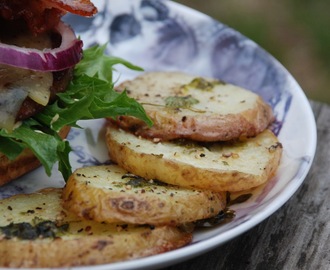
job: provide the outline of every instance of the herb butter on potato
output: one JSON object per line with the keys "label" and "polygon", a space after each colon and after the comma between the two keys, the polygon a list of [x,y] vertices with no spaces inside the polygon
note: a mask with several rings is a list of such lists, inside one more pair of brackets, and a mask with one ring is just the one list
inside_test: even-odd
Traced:
{"label": "herb butter on potato", "polygon": [[151,139],[156,139],[165,141],[180,138],[202,141],[226,141],[244,137],[254,136],[266,129],[274,119],[271,107],[258,95],[248,90],[219,80],[190,75],[180,72],[147,72],[131,80],[125,81],[116,88],[117,92],[127,91],[128,95],[142,104],[147,114],[153,120],[153,126],[149,127],[146,123],[132,116],[119,116],[116,123],[123,129],[131,131],[136,135]]}
{"label": "herb butter on potato", "polygon": [[123,223],[106,224],[88,220],[84,220],[65,210],[62,206],[62,189],[46,189],[35,193],[18,195],[0,201],[0,210],[2,214],[0,218],[0,266],[15,268],[34,268],[65,267],[102,264],[139,258],[161,253],[181,247],[189,243],[192,238],[192,234],[173,226],[130,225]]}
{"label": "herb butter on potato", "polygon": [[239,141],[229,142],[222,142],[202,143],[191,141],[182,141],[156,142],[136,136],[132,133],[126,132],[110,124],[107,128],[106,133],[106,137],[110,158],[128,171],[146,178],[159,180],[171,184],[191,188],[195,188],[216,191],[237,191],[246,190],[261,185],[271,178],[275,173],[279,165],[282,152],[282,146],[275,135],[269,130],[266,130],[254,137]]}
{"label": "herb butter on potato", "polygon": [[136,175],[131,174],[117,165],[109,165],[107,166],[95,166],[80,168],[75,171],[69,179],[63,192],[64,207],[68,210],[83,218],[95,220],[101,222],[124,222],[136,224],[169,225],[178,225],[212,217],[216,215],[226,207],[226,196],[225,192],[217,192],[195,189],[189,189],[164,183],[156,180],[148,180]]}

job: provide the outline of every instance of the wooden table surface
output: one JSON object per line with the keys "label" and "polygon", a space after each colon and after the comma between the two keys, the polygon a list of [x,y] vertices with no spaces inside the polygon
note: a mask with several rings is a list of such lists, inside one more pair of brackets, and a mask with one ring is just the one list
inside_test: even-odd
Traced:
{"label": "wooden table surface", "polygon": [[224,270],[233,269],[238,270],[242,269],[261,270],[265,269],[288,270],[304,269],[309,270],[330,270],[330,264],[330,141],[330,106],[322,103],[311,102],[317,124],[318,144],[315,158],[310,171],[302,185],[286,204],[264,221],[247,232],[207,253],[184,262],[162,269],[163,270],[193,270],[209,270],[218,269]]}

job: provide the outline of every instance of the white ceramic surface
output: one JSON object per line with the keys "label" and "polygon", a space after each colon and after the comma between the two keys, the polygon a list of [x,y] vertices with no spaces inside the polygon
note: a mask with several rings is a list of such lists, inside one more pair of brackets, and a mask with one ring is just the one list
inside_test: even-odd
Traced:
{"label": "white ceramic surface", "polygon": [[[300,186],[309,170],[314,156],[316,145],[316,125],[309,103],[302,90],[289,73],[271,56],[253,42],[234,30],[196,11],[170,1],[148,0],[95,0],[100,12],[95,18],[87,19],[68,15],[65,20],[72,25],[87,47],[97,43],[102,44],[108,42],[108,53],[126,59],[148,71],[155,70],[178,70],[193,74],[215,77],[242,86],[258,93],[272,106],[277,119],[272,129],[278,136],[284,147],[282,162],[276,176],[248,201],[233,207],[236,212],[236,218],[228,224],[203,230],[196,231],[192,244],[177,250],[158,255],[137,260],[90,267],[82,267],[78,269],[153,269],[176,263],[207,251],[241,234],[259,223],[272,214],[286,202]],[[70,156],[73,167],[101,164],[108,162],[108,158],[102,131],[103,120],[80,122],[86,129],[73,129],[68,138],[73,149]],[[46,176],[42,167],[5,186],[0,188],[0,199],[19,193],[28,193],[46,187],[60,187],[65,184],[55,167],[50,178]],[[134,77],[139,74],[118,66],[116,75],[119,82],[125,79]]]}

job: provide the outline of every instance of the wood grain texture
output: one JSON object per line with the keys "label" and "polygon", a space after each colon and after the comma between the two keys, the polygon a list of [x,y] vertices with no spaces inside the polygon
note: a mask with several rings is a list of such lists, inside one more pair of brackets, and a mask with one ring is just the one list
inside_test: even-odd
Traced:
{"label": "wood grain texture", "polygon": [[318,143],[316,154],[312,167],[303,184],[288,202],[270,217],[241,236],[202,255],[181,263],[162,269],[163,270],[191,270],[196,269],[200,270],[227,269],[243,270],[284,269],[306,269],[330,270],[330,150],[330,106],[322,103],[312,102],[311,103],[317,123]]}

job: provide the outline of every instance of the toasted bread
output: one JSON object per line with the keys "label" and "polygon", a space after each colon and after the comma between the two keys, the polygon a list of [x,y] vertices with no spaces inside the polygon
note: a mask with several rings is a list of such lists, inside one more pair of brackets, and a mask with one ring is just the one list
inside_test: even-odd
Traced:
{"label": "toasted bread", "polygon": [[92,219],[101,222],[124,222],[136,224],[169,225],[176,225],[213,217],[226,207],[226,194],[209,191],[198,190],[194,190],[171,185],[152,180],[147,180],[141,177],[127,173],[127,171],[115,165],[109,165],[107,166],[96,166],[80,168],[75,171],[69,179],[63,191],[64,207],[68,210],[78,215],[87,219]]}
{"label": "toasted bread", "polygon": [[185,232],[173,226],[162,226],[158,227],[137,225],[117,224],[109,224],[83,220],[68,212],[62,208],[61,189],[49,189],[27,195],[19,195],[0,201],[0,210],[2,214],[0,218],[0,267],[22,268],[35,267],[43,268],[54,267],[65,267],[83,265],[95,265],[143,257],[168,251],[183,246],[191,241],[191,233]]}
{"label": "toasted bread", "polygon": [[[11,160],[6,156],[0,152],[0,186],[1,186],[27,173],[37,168],[41,165],[40,161],[38,159],[30,149],[26,148],[22,152],[18,157],[13,160]],[[66,138],[71,128],[69,126],[65,126],[60,130],[59,134],[62,139]]]}
{"label": "toasted bread", "polygon": [[226,141],[244,137],[249,137],[254,136],[263,131],[274,119],[271,107],[260,98],[257,94],[239,87],[213,79],[203,78],[177,72],[150,72],[142,75],[132,80],[124,82],[117,87],[117,91],[127,91],[128,95],[141,103],[149,117],[153,120],[154,124],[150,127],[140,120],[131,116],[121,116],[117,118],[117,125],[126,130],[130,130],[139,136],[161,140],[170,140],[180,138],[184,138],[201,141]]}
{"label": "toasted bread", "polygon": [[157,179],[164,182],[175,185],[193,188],[206,189],[216,191],[237,191],[249,189],[257,186],[265,182],[273,176],[279,166],[282,150],[282,146],[275,135],[269,130],[264,131],[255,137],[239,141],[232,142],[198,143],[192,141],[178,142],[154,142],[134,135],[117,128],[112,125],[108,125],[106,133],[106,139],[109,151],[110,158],[120,166],[133,173],[149,179]]}

